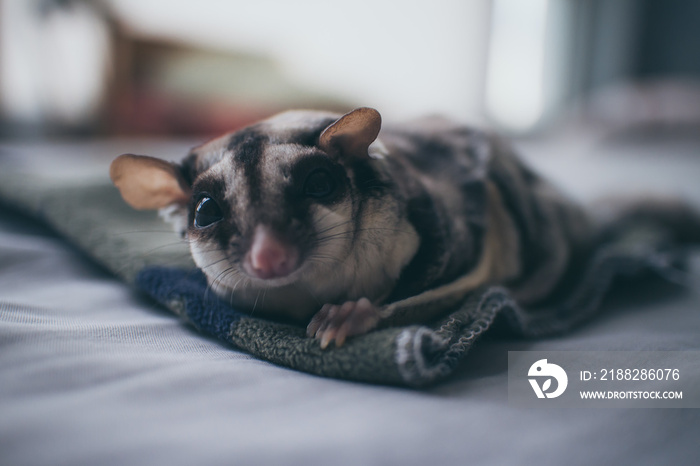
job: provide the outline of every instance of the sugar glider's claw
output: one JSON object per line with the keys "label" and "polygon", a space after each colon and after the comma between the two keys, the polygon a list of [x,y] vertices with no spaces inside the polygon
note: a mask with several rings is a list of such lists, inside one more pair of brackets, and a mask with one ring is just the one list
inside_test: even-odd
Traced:
{"label": "sugar glider's claw", "polygon": [[312,319],[307,328],[307,336],[316,338],[319,342],[322,349],[327,348],[331,341],[335,341],[336,348],[342,346],[348,337],[363,334],[374,328],[379,320],[378,308],[371,303],[367,298],[362,298],[357,301],[349,301],[339,305],[326,304],[321,309]]}

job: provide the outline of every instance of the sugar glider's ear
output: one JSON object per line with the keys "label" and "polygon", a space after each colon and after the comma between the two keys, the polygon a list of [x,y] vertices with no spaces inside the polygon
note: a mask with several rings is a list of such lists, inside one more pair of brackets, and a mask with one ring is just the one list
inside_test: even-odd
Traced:
{"label": "sugar glider's ear", "polygon": [[337,120],[325,129],[320,136],[319,141],[320,148],[329,154],[333,154],[340,153],[362,157],[367,157],[369,145],[374,142],[378,135],[381,127],[381,117],[378,111],[372,108],[362,107],[354,110],[346,114]]}
{"label": "sugar glider's ear", "polygon": [[124,200],[135,209],[159,209],[173,205],[183,206],[188,203],[191,195],[191,191],[176,164],[152,157],[128,154],[124,154],[116,158],[110,166],[110,176],[114,184],[119,190]]}

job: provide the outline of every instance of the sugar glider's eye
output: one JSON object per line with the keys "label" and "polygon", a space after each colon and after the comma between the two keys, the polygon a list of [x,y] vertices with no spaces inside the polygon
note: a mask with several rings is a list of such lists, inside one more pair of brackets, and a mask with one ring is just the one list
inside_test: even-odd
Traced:
{"label": "sugar glider's eye", "polygon": [[310,197],[317,198],[323,198],[333,193],[336,187],[336,184],[331,174],[326,169],[316,169],[309,174],[306,179],[304,185],[304,194]]}
{"label": "sugar glider's eye", "polygon": [[199,202],[195,210],[194,226],[198,228],[205,228],[223,219],[223,214],[219,206],[216,201],[209,197],[203,197]]}

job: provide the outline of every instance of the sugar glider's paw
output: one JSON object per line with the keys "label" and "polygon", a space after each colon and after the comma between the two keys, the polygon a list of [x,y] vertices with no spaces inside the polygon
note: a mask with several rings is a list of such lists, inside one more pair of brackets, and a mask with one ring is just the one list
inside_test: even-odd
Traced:
{"label": "sugar glider's paw", "polygon": [[357,301],[348,301],[341,305],[326,304],[312,319],[307,328],[307,336],[319,339],[321,348],[325,349],[334,339],[336,347],[341,347],[347,337],[366,333],[377,325],[379,318],[379,310],[366,298],[362,298]]}

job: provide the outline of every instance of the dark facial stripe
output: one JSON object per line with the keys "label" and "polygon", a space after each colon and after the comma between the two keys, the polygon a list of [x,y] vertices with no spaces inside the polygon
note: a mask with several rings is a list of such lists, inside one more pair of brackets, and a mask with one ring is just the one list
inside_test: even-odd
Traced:
{"label": "dark facial stripe", "polygon": [[370,161],[366,159],[353,159],[350,166],[352,170],[354,182],[357,190],[365,196],[380,197],[384,194],[389,186],[386,182],[372,165]]}
{"label": "dark facial stripe", "polygon": [[261,175],[259,167],[264,149],[269,140],[268,136],[252,127],[237,132],[233,134],[227,147],[233,154],[234,165],[243,170],[245,178],[249,185],[250,200],[253,204],[258,201],[260,197],[261,187]]}
{"label": "dark facial stripe", "polygon": [[318,145],[318,141],[321,134],[327,127],[333,123],[337,119],[329,117],[318,122],[318,126],[313,128],[300,130],[289,137],[289,140],[284,142],[313,147]]}
{"label": "dark facial stripe", "polygon": [[183,160],[180,165],[180,171],[183,177],[188,186],[192,186],[197,175],[197,154],[194,152],[190,152]]}

